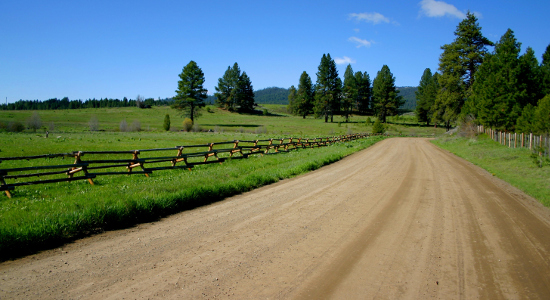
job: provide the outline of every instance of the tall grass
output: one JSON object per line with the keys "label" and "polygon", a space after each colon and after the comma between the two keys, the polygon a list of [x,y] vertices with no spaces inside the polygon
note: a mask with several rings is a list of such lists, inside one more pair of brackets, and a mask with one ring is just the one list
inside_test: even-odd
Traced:
{"label": "tall grass", "polygon": [[521,148],[509,148],[494,141],[483,134],[475,138],[443,137],[433,140],[434,144],[455,154],[483,168],[489,172],[516,187],[540,201],[545,206],[550,207],[550,167],[539,168],[530,157],[531,153],[529,149]]}
{"label": "tall grass", "polygon": [[230,160],[220,165],[208,165],[198,166],[191,171],[173,170],[155,173],[149,178],[137,175],[118,177],[102,177],[96,180],[96,185],[92,186],[85,182],[76,182],[24,187],[17,188],[17,197],[10,199],[4,197],[0,202],[0,259],[2,260],[56,246],[79,237],[104,230],[120,228],[143,222],[154,220],[173,213],[211,203],[286,178],[292,177],[334,162],[352,153],[366,148],[384,138],[372,137],[370,138],[313,149],[302,149],[276,155],[255,156],[245,160]]}

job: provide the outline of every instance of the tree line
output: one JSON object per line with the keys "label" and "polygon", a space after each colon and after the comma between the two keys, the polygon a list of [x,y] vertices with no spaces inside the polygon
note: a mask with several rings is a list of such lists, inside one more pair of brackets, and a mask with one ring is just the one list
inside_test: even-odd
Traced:
{"label": "tree line", "polygon": [[291,86],[289,94],[288,111],[304,118],[309,115],[313,115],[317,118],[323,117],[325,122],[332,121],[335,114],[343,116],[347,123],[353,113],[374,113],[382,122],[386,123],[386,117],[397,114],[399,108],[404,102],[395,85],[395,78],[387,65],[383,66],[371,84],[370,75],[366,72],[354,71],[349,63],[345,71],[343,82],[340,78],[334,61],[329,54],[323,54],[318,68],[316,84],[312,82],[311,77],[304,71],[300,76],[298,88]]}
{"label": "tree line", "polygon": [[[546,49],[540,65],[532,48],[528,47],[524,54],[520,55],[521,47],[512,30],[508,29],[498,42],[494,43],[482,35],[478,20],[472,13],[468,12],[466,18],[460,22],[454,33],[456,40],[441,47],[443,51],[439,60],[439,72],[432,73],[429,68],[425,69],[416,92],[417,103],[416,112],[419,121],[428,123],[444,123],[447,129],[454,123],[468,119],[477,124],[498,130],[512,132],[521,132],[546,133],[550,132],[550,44]],[[488,47],[495,47],[490,52]]]}
{"label": "tree line", "polygon": [[132,107],[137,106],[143,108],[165,105],[169,105],[174,101],[170,98],[164,99],[160,99],[147,98],[145,99],[138,95],[137,99],[129,99],[125,97],[121,100],[117,99],[108,98],[80,100],[70,100],[67,96],[61,99],[53,98],[44,101],[36,100],[19,100],[13,103],[3,104],[0,105],[0,110],[53,110],[74,109],[97,108],[126,107]]}

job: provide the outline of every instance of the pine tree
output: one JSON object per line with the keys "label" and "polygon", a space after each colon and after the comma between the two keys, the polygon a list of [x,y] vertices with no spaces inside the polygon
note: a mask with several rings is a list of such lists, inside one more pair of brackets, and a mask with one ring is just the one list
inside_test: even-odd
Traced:
{"label": "pine tree", "polygon": [[516,120],[516,127],[515,125],[516,132],[521,133],[531,133],[535,132],[535,122],[536,124],[535,117],[535,107],[530,104],[528,104],[523,108],[521,116]]}
{"label": "pine tree", "polygon": [[523,75],[519,57],[521,44],[516,39],[512,30],[508,29],[496,45],[493,54],[487,55],[486,59],[481,66],[476,76],[476,81],[472,89],[472,95],[468,101],[467,105],[472,114],[477,117],[479,123],[486,126],[508,131],[514,130],[515,126],[524,106],[529,103],[527,87],[525,84],[531,81],[530,77],[534,71],[529,69],[529,58],[525,59]]}
{"label": "pine tree", "polygon": [[378,72],[376,77],[373,82],[373,97],[372,101],[374,112],[383,123],[386,123],[386,117],[397,114],[399,108],[404,102],[401,96],[398,95],[399,92],[395,85],[395,79],[388,66],[387,65],[383,65],[382,69]]}
{"label": "pine tree", "polygon": [[315,92],[315,107],[314,109],[316,117],[324,115],[325,122],[328,122],[329,115],[332,123],[333,121],[334,112],[339,111],[340,102],[341,86],[342,84],[337,71],[335,62],[330,56],[330,54],[323,54],[320,65],[319,65],[317,74],[317,82]]}
{"label": "pine tree", "polygon": [[165,131],[169,131],[171,126],[170,118],[169,114],[166,114],[164,120],[163,127]]}
{"label": "pine tree", "polygon": [[358,95],[357,82],[352,68],[349,63],[344,74],[344,80],[342,92],[341,110],[346,122],[348,122],[352,112],[353,107]]}
{"label": "pine tree", "polygon": [[179,111],[182,115],[187,116],[193,121],[196,116],[198,118],[200,109],[205,106],[204,99],[207,99],[207,91],[203,86],[205,80],[203,72],[194,61],[190,61],[183,69],[181,74],[179,75],[180,79],[178,82],[178,87],[176,91],[175,101],[172,107]]}
{"label": "pine tree", "polygon": [[240,69],[236,61],[232,67],[228,66],[227,70],[222,77],[218,79],[218,85],[214,88],[217,92],[214,94],[216,98],[216,103],[218,107],[232,111],[236,111],[236,104],[234,98],[237,94],[236,90],[239,79],[241,75]]}
{"label": "pine tree", "polygon": [[311,114],[313,113],[314,99],[314,90],[313,86],[312,81],[309,75],[304,71],[300,77],[298,88],[296,95],[294,107],[296,115],[300,115],[305,119],[307,115]]}
{"label": "pine tree", "polygon": [[550,95],[546,95],[544,98],[539,101],[537,106],[535,110],[535,131],[541,134],[546,134],[546,135],[550,134]]}
{"label": "pine tree", "polygon": [[251,81],[245,71],[239,78],[238,87],[237,91],[240,93],[237,98],[237,104],[239,112],[250,112],[254,110],[255,104],[253,87]]}
{"label": "pine tree", "polygon": [[253,88],[250,79],[244,71],[241,75],[241,71],[237,63],[234,63],[233,67],[228,67],[222,78],[218,78],[218,84],[215,88],[217,92],[213,95],[216,97],[216,102],[217,106],[230,111],[248,112],[254,110],[255,104]]}
{"label": "pine tree", "polygon": [[293,84],[289,89],[288,101],[289,103],[287,107],[287,111],[292,114],[297,115],[297,105],[298,107],[297,100],[297,93],[296,89]]}
{"label": "pine tree", "polygon": [[355,73],[355,80],[357,88],[357,92],[355,101],[355,105],[358,111],[364,114],[368,112],[372,96],[372,91],[370,77],[367,72],[362,73],[359,71]]}
{"label": "pine tree", "polygon": [[468,12],[466,18],[460,22],[454,33],[456,37],[454,41],[450,44],[443,45],[441,48],[443,52],[440,57],[439,70],[441,75],[439,79],[440,89],[437,96],[432,117],[436,122],[441,121],[445,123],[447,129],[450,129],[450,124],[458,118],[466,98],[470,95],[472,86],[474,82],[475,75],[484,58],[487,53],[487,46],[493,46],[492,42],[482,35],[481,30],[476,17],[472,13]]}
{"label": "pine tree", "polygon": [[541,78],[542,94],[546,95],[550,94],[550,44],[549,44],[546,49],[543,55],[543,58],[540,66]]}
{"label": "pine tree", "polygon": [[429,125],[433,112],[433,109],[439,85],[438,79],[439,75],[437,72],[432,76],[431,69],[426,68],[422,76],[417,90],[415,93],[417,101],[416,108],[416,112],[417,118],[419,122],[426,122],[427,125]]}

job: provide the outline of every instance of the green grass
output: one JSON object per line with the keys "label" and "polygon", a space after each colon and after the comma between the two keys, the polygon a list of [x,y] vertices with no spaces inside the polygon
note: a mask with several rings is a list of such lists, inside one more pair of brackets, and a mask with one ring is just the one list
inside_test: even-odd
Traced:
{"label": "green grass", "polygon": [[9,199],[4,196],[0,202],[0,259],[5,259],[56,246],[76,238],[100,231],[126,227],[134,224],[155,220],[163,216],[220,200],[226,197],[248,191],[255,188],[316,169],[369,146],[384,138],[375,137],[313,149],[302,149],[276,155],[254,156],[245,160],[231,160],[220,165],[215,164],[198,166],[191,171],[183,170],[172,170],[154,173],[150,178],[141,175],[101,177],[96,179],[96,185],[92,186],[85,182],[62,183],[20,187],[16,188],[16,197]]}
{"label": "green grass", "polygon": [[[348,124],[341,116],[334,116],[334,123],[325,123],[320,119],[316,119],[310,116],[305,119],[287,114],[285,105],[262,105],[258,110],[268,109],[269,116],[232,113],[210,106],[210,112],[203,108],[202,114],[195,123],[203,130],[210,130],[220,133],[248,133],[253,134],[264,133],[272,137],[294,136],[307,137],[338,135],[360,132],[371,132],[372,126],[365,123],[368,117],[373,123],[376,118],[371,116],[362,116],[354,115]],[[89,123],[93,116],[97,117],[100,130],[108,132],[118,132],[121,121],[125,120],[129,128],[134,121],[140,121],[142,132],[163,132],[162,127],[166,113],[170,115],[172,131],[179,131],[183,129],[183,118],[177,115],[176,111],[167,106],[161,106],[148,109],[139,109],[134,107],[122,108],[108,108],[65,110],[50,110],[38,111],[42,124],[42,129],[37,131],[36,135],[44,136],[47,129],[50,133],[50,137],[62,136],[68,133],[89,133]],[[414,116],[401,116],[399,117],[389,117],[389,132],[395,134],[429,136],[443,133],[444,129],[418,125]],[[34,111],[0,111],[0,122],[5,124],[16,121],[26,124],[26,120],[30,118]]]}
{"label": "green grass", "polygon": [[540,201],[545,207],[550,207],[550,167],[546,166],[542,168],[537,167],[530,156],[530,150],[523,148],[514,149],[503,146],[487,137],[484,133],[476,138],[442,137],[433,141],[434,144],[455,154],[483,168],[489,172],[516,187]]}
{"label": "green grass", "polygon": [[[147,221],[211,202],[314,169],[337,160],[351,153],[365,148],[382,138],[372,138],[318,149],[300,150],[278,155],[255,156],[246,160],[234,160],[221,164],[197,166],[191,171],[175,170],[154,172],[149,179],[142,175],[122,176],[104,176],[94,179],[95,185],[91,186],[85,181],[16,187],[12,200],[0,194],[0,255],[2,259],[58,245],[87,234],[114,228],[120,228]],[[291,137],[313,138],[372,131],[372,123],[377,118],[366,116],[353,116],[348,124],[338,115],[332,124],[311,117],[303,118],[289,115],[284,105],[262,105],[258,110],[268,110],[268,115],[239,114],[227,112],[210,106],[209,112],[205,109],[196,123],[204,132],[182,132],[182,118],[170,107],[154,107],[150,109],[123,108],[38,111],[44,128],[34,132],[27,130],[22,133],[0,132],[0,157],[24,156],[81,151],[128,150],[162,148],[230,141]],[[393,135],[431,136],[443,133],[443,129],[418,125],[414,116],[389,117],[388,132]],[[22,161],[3,161],[0,168],[9,168],[74,163],[71,157]],[[0,111],[0,122],[4,124],[16,121],[24,124],[34,111]],[[140,121],[142,132],[119,132],[119,125],[124,119],[129,126],[135,121]],[[171,115],[172,131],[166,132],[162,127],[166,113]],[[97,118],[100,131],[90,132],[88,123],[93,117]],[[104,159],[130,159],[129,154],[119,156],[105,154]],[[151,155],[148,151],[139,157]],[[45,138],[46,129],[51,133]],[[91,159],[87,154],[82,160]],[[175,151],[164,155],[176,155]]]}

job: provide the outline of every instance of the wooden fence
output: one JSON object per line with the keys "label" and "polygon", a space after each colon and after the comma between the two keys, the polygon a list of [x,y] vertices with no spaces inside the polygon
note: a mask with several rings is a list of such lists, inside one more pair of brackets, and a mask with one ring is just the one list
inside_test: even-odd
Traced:
{"label": "wooden fence", "polygon": [[[338,142],[344,142],[367,137],[370,135],[363,133],[321,138],[289,138],[256,140],[252,141],[238,140],[200,145],[177,146],[170,148],[149,149],[124,151],[76,151],[69,153],[51,154],[21,157],[8,157],[0,158],[0,164],[4,161],[24,161],[73,157],[75,162],[71,164],[31,166],[0,169],[0,191],[4,191],[8,197],[12,198],[12,192],[17,186],[64,182],[79,180],[88,180],[93,186],[95,177],[110,175],[120,175],[143,174],[148,177],[154,171],[174,169],[191,169],[197,165],[223,162],[227,159],[242,159],[257,154],[273,154],[289,151],[300,148],[309,148],[326,146]],[[32,181],[24,181],[33,177],[37,178],[42,177],[48,178]],[[163,154],[171,151],[173,155]]]}
{"label": "wooden fence", "polygon": [[490,128],[485,128],[481,125],[477,127],[478,133],[483,133],[487,134],[490,138],[499,143],[510,148],[527,148],[534,152],[538,152],[542,156],[546,156],[550,157],[550,140],[548,136],[538,135],[540,136],[535,135],[532,133],[519,133],[505,132],[494,130]]}

